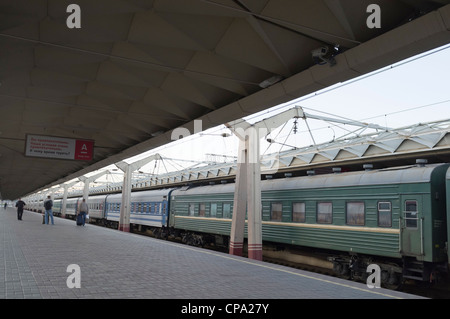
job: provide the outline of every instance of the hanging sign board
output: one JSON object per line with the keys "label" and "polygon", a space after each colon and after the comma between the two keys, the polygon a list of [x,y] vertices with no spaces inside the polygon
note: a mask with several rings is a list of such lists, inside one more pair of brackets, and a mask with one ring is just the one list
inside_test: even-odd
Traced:
{"label": "hanging sign board", "polygon": [[33,135],[28,134],[26,137],[25,156],[60,159],[75,160],[82,160],[87,161],[92,160],[93,156],[94,140],[75,139],[51,136]]}

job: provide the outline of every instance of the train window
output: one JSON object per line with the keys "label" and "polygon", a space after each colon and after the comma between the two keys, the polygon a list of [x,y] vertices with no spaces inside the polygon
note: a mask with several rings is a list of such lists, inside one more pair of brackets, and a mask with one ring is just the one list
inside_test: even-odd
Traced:
{"label": "train window", "polygon": [[189,206],[189,216],[194,216],[195,212],[195,205],[194,203],[190,203]]}
{"label": "train window", "polygon": [[378,226],[381,227],[392,227],[392,207],[391,202],[378,202]]}
{"label": "train window", "polygon": [[231,204],[223,204],[223,218],[227,218],[227,219],[231,218]]}
{"label": "train window", "polygon": [[270,220],[273,221],[281,222],[282,220],[282,203],[271,203],[271,209],[270,216]]}
{"label": "train window", "polygon": [[155,213],[158,214],[162,214],[162,205],[160,204],[163,204],[158,202],[156,203],[155,204]]}
{"label": "train window", "polygon": [[332,222],[332,203],[330,202],[319,202],[317,206],[317,222],[320,223],[327,224],[331,224]]}
{"label": "train window", "polygon": [[205,203],[201,203],[199,207],[200,207],[199,210],[199,216],[204,217],[205,217],[206,206]]}
{"label": "train window", "polygon": [[217,203],[211,203],[210,212],[210,217],[216,217],[217,213]]}
{"label": "train window", "polygon": [[365,223],[365,207],[364,202],[347,202],[346,205],[346,224],[348,225],[363,226]]}
{"label": "train window", "polygon": [[406,201],[405,204],[406,211],[405,212],[406,227],[409,228],[417,228],[418,213],[417,210],[417,201]]}
{"label": "train window", "polygon": [[298,222],[302,223],[306,221],[305,204],[306,203],[297,202],[295,203],[293,203],[292,210],[292,222]]}

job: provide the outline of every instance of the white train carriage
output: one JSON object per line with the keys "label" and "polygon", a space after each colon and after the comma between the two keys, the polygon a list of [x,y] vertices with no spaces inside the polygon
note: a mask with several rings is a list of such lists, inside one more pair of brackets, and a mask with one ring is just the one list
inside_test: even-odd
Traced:
{"label": "white train carriage", "polygon": [[105,215],[105,204],[107,196],[108,195],[97,195],[95,196],[90,196],[87,201],[89,209],[89,217],[91,221],[94,220],[100,220],[104,219]]}
{"label": "white train carriage", "polygon": [[[155,227],[161,227],[167,225],[169,206],[168,200],[172,189],[166,189],[162,190],[154,190],[150,191],[134,192],[131,194],[130,223]],[[121,193],[107,196],[106,201],[106,205],[105,218],[109,221],[119,222],[122,197]]]}
{"label": "white train carriage", "polygon": [[[26,210],[32,211],[34,212],[38,212],[39,208],[39,201],[34,200],[32,201],[26,201],[25,211]],[[15,203],[15,201],[13,204],[14,207]]]}
{"label": "white train carriage", "polygon": [[53,205],[52,209],[53,215],[60,216],[61,214],[61,208],[62,200],[60,199],[57,199],[53,200]]}
{"label": "white train carriage", "polygon": [[[37,212],[40,213],[45,213],[44,202],[43,200],[39,200],[39,201],[36,206]],[[28,209],[26,205],[25,208],[26,209]]]}
{"label": "white train carriage", "polygon": [[66,204],[66,213],[65,211],[66,218],[68,217],[72,219],[75,219],[77,212],[79,203],[78,202],[80,198],[68,198]]}

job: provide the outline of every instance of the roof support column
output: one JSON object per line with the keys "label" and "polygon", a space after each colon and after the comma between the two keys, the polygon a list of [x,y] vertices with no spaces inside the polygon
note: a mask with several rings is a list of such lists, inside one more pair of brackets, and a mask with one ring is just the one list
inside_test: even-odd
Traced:
{"label": "roof support column", "polygon": [[236,179],[234,194],[233,210],[231,231],[230,235],[229,254],[233,255],[242,256],[243,251],[245,222],[247,203],[247,164],[246,166],[247,151],[246,144],[248,143],[240,138],[239,145]]}
{"label": "roof support column", "polygon": [[124,172],[124,177],[122,189],[122,202],[120,207],[119,228],[120,231],[129,232],[130,230],[131,211],[130,209],[131,207],[132,173],[153,160],[162,159],[159,154],[155,154],[140,160],[136,162],[129,164],[123,161],[115,164],[116,166]]}
{"label": "roof support column", "polygon": [[130,232],[130,219],[131,191],[132,187],[131,182],[132,172],[131,168],[131,164],[126,164],[125,162],[121,162],[116,165],[124,172],[124,176],[122,188],[122,199],[120,209],[119,226],[118,230],[125,232]]}
{"label": "roof support column", "polygon": [[80,182],[81,181],[84,182],[83,197],[86,201],[87,202],[89,195],[89,184],[105,174],[109,173],[108,169],[107,171],[103,171],[95,175],[87,177],[88,176],[82,176],[78,178]]}
{"label": "roof support column", "polygon": [[251,126],[246,128],[245,131],[236,129],[231,126],[228,127],[239,137],[238,171],[236,177],[232,223],[229,252],[230,254],[242,256],[244,237],[245,220],[246,210],[248,217],[248,255],[250,259],[262,260],[261,199],[260,172],[259,145],[259,138],[258,129]]}
{"label": "roof support column", "polygon": [[273,130],[293,117],[298,118],[303,118],[304,114],[301,107],[296,107],[269,118],[265,119],[253,124],[253,125],[242,119],[224,124],[240,139],[239,149],[234,200],[232,226],[230,236],[230,246],[229,253],[235,255],[242,255],[245,221],[245,212],[247,207],[248,223],[248,255],[250,259],[262,260],[262,215],[261,192],[260,150],[259,141],[260,137],[265,136]]}
{"label": "roof support column", "polygon": [[253,127],[249,129],[247,152],[248,156],[247,169],[247,195],[248,217],[248,255],[250,259],[262,260],[262,215],[261,192],[261,176],[260,167],[259,144],[259,137],[258,130]]}
{"label": "roof support column", "polygon": [[68,193],[68,189],[77,183],[79,182],[77,181],[76,181],[66,184],[63,185],[64,191],[61,207],[61,214],[62,218],[65,218],[66,209]]}

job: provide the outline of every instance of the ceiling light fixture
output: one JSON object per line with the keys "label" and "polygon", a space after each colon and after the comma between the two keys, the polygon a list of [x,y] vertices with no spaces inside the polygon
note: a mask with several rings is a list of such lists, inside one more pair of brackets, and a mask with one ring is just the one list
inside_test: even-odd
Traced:
{"label": "ceiling light fixture", "polygon": [[277,83],[282,80],[283,80],[283,76],[279,75],[275,75],[265,80],[258,84],[262,88],[267,88]]}

